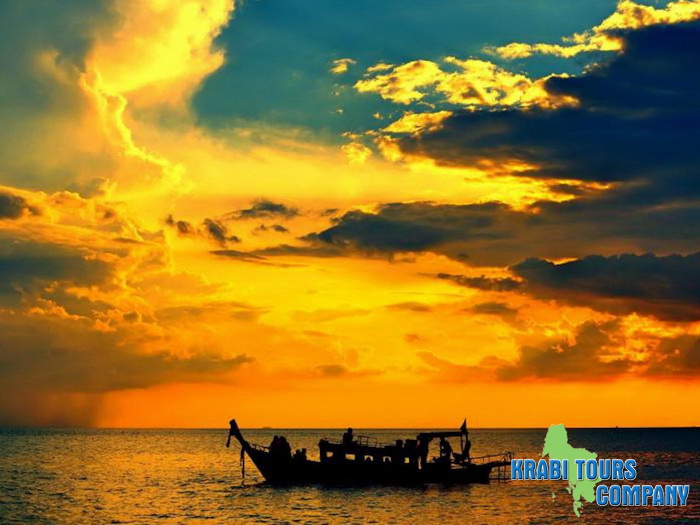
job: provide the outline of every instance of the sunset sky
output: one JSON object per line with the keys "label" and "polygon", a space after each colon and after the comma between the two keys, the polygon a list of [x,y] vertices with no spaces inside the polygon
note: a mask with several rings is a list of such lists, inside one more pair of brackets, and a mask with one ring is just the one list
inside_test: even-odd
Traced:
{"label": "sunset sky", "polygon": [[0,425],[80,425],[110,427],[224,427],[234,415],[242,426],[365,427],[457,426],[466,415],[471,427],[698,425],[700,412],[700,0],[642,2],[603,0],[388,0],[248,0],[234,4],[232,0],[11,0],[0,3],[0,364]]}

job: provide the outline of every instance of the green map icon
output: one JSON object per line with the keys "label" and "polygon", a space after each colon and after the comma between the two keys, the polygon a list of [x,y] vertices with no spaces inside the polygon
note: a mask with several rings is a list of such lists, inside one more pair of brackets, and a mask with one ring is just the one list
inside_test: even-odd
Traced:
{"label": "green map icon", "polygon": [[581,460],[596,459],[598,455],[583,448],[575,448],[570,445],[568,441],[568,434],[563,424],[550,426],[546,435],[543,449],[542,456],[547,456],[551,459],[568,460],[568,482],[567,491],[572,494],[573,502],[573,509],[576,515],[580,518],[580,510],[583,504],[582,499],[589,503],[595,501],[595,487],[597,483],[601,481],[600,478],[593,480],[586,479],[578,480],[576,476],[576,469],[575,460]]}

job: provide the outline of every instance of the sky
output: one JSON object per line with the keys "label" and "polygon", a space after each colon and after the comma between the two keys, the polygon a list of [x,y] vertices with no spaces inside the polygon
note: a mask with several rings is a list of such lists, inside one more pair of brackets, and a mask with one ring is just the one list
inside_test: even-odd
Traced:
{"label": "sky", "polygon": [[451,427],[467,417],[471,427],[616,426],[690,426],[700,417],[700,248],[700,103],[700,0],[657,1],[491,0],[396,1],[188,0],[9,0],[0,4],[0,278],[0,426],[225,427],[232,416],[244,427]]}

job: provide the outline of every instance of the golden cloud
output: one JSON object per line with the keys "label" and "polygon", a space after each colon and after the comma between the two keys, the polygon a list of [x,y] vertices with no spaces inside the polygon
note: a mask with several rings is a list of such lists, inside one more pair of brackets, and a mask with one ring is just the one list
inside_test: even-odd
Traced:
{"label": "golden cloud", "polygon": [[182,106],[204,78],[219,68],[224,63],[224,51],[213,47],[212,42],[229,20],[234,8],[234,0],[214,0],[204,3],[193,0],[174,2],[165,2],[154,0],[118,0],[115,6],[119,21],[114,30],[99,37],[88,58],[89,66],[101,76],[102,89],[109,93],[126,95],[130,102],[141,106],[163,105]]}
{"label": "golden cloud", "polygon": [[533,80],[522,74],[514,73],[499,67],[492,62],[476,59],[461,60],[454,57],[446,57],[443,63],[459,68],[454,72],[446,71],[442,66],[434,62],[425,60],[416,60],[397,66],[369,69],[365,78],[355,83],[356,90],[362,93],[376,93],[386,100],[405,105],[424,100],[430,93],[440,94],[446,102],[468,108],[483,107],[501,107],[505,106],[554,108],[566,105],[574,105],[576,101],[570,97],[561,97],[548,92],[544,87],[547,77]]}
{"label": "golden cloud", "polygon": [[487,48],[487,51],[509,60],[528,57],[537,54],[560,56],[566,58],[570,58],[583,52],[598,51],[617,51],[621,49],[622,40],[615,35],[615,31],[622,30],[635,29],[658,24],[672,24],[686,22],[700,19],[700,0],[680,0],[670,3],[661,9],[648,5],[639,4],[631,0],[620,0],[614,13],[590,30],[582,33],[577,33],[564,39],[564,44],[537,43],[533,44],[516,42],[494,48]]}
{"label": "golden cloud", "polygon": [[342,59],[337,59],[332,62],[332,66],[330,69],[330,73],[337,75],[344,74],[348,72],[350,66],[356,64],[356,61],[350,58],[340,58]]}

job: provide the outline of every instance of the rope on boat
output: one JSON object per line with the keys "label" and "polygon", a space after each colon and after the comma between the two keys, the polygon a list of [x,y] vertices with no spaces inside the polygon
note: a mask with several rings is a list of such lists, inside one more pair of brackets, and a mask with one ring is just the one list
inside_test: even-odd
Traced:
{"label": "rope on boat", "polygon": [[241,463],[242,483],[243,484],[245,484],[245,452],[242,446],[241,448],[240,463]]}

